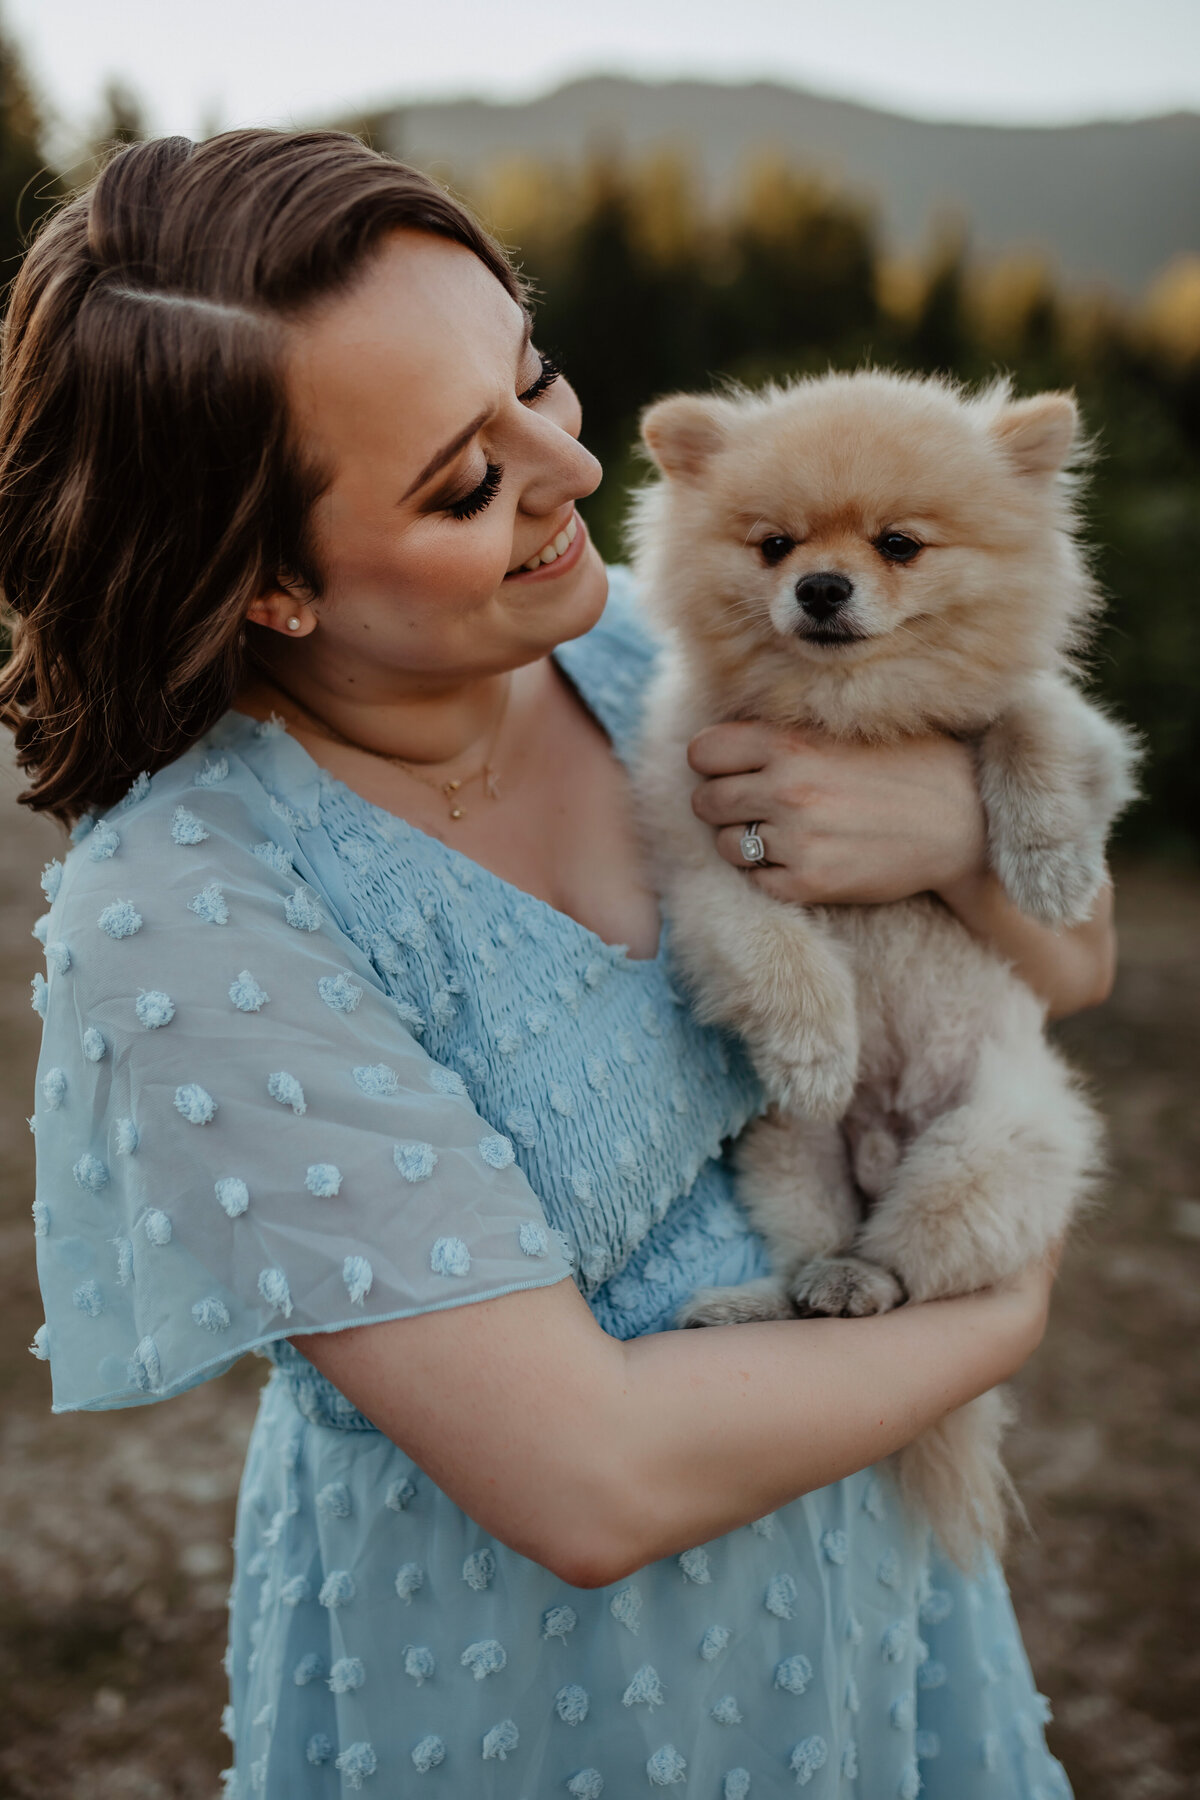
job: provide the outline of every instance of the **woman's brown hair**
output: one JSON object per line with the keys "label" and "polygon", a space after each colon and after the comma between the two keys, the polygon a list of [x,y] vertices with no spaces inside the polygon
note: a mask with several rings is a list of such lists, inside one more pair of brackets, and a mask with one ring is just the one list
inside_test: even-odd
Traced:
{"label": "woman's brown hair", "polygon": [[319,593],[305,523],[325,476],[303,462],[290,440],[282,371],[285,321],[351,280],[384,233],[401,226],[433,232],[470,248],[516,298],[522,288],[502,251],[460,205],[434,182],[340,133],[246,130],[200,143],[172,137],[120,150],[89,187],[54,216],[31,246],[13,288],[0,371],[0,588],[10,610],[14,651],[0,678],[0,718],[14,730],[19,763],[33,782],[21,800],[70,824],[86,809],[110,806],[141,770],[161,767],[188,748],[231,705],[246,669],[246,607],[287,570]]}

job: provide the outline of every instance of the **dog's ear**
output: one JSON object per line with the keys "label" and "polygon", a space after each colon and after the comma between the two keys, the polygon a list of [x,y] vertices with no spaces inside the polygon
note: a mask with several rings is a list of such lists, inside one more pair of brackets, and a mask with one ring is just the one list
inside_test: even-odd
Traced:
{"label": "dog's ear", "polygon": [[992,423],[991,432],[1019,473],[1036,476],[1052,475],[1062,469],[1077,446],[1081,420],[1074,399],[1067,393],[1049,392],[1005,404]]}
{"label": "dog's ear", "polygon": [[680,394],[656,402],[643,413],[641,420],[642,440],[656,465],[668,476],[685,480],[697,477],[707,462],[725,443],[727,428],[727,405],[718,398]]}

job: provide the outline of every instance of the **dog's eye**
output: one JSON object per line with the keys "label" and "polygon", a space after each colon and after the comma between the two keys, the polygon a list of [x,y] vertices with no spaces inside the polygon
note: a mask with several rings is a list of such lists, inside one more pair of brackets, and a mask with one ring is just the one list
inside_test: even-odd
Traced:
{"label": "dog's eye", "polygon": [[901,563],[911,562],[919,553],[923,547],[919,541],[905,534],[897,532],[886,532],[874,541],[874,547],[888,562]]}
{"label": "dog's eye", "polygon": [[759,546],[764,561],[770,566],[776,566],[784,560],[795,546],[794,541],[785,536],[772,536],[762,541]]}

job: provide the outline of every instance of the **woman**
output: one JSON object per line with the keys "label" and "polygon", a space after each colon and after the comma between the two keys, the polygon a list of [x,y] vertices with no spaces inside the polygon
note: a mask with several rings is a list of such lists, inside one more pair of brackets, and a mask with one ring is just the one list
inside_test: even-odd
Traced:
{"label": "woman", "polygon": [[[672,1334],[674,1310],[696,1285],[752,1278],[765,1261],[733,1202],[721,1149],[761,1104],[738,1049],[689,1017],[639,868],[624,767],[652,654],[625,577],[607,578],[573,506],[599,482],[568,383],[532,346],[519,283],[493,242],[433,184],[334,134],[243,133],[129,149],[48,227],[29,253],[12,298],[0,426],[0,579],[18,617],[1,695],[37,805],[75,824],[76,848],[48,870],[35,1218],[56,1409],[119,1406],[173,1395],[259,1347],[273,1360],[242,1486],[230,1657],[231,1793],[291,1800],[349,1792],[594,1796],[668,1785],[728,1799],[790,1791],[1012,1796],[1062,1793],[1000,1574],[943,1568],[878,1463],[930,1422],[1013,1373],[1042,1337],[1051,1276],[887,1316]],[[1112,959],[1107,915],[1060,939],[1014,914],[987,872],[969,760],[948,742],[855,751],[724,725],[695,741],[702,814],[733,861],[746,816],[770,821],[780,866],[750,875],[785,900],[883,900],[930,888],[1009,955],[1058,1012],[1100,997]]]}

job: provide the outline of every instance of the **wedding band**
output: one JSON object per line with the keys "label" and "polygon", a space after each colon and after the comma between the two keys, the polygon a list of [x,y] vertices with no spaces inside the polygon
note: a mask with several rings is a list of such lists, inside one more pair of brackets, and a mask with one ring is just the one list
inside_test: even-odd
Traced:
{"label": "wedding band", "polygon": [[765,847],[759,832],[760,822],[748,824],[740,841],[740,853],[744,861],[751,864],[764,862],[766,855]]}

